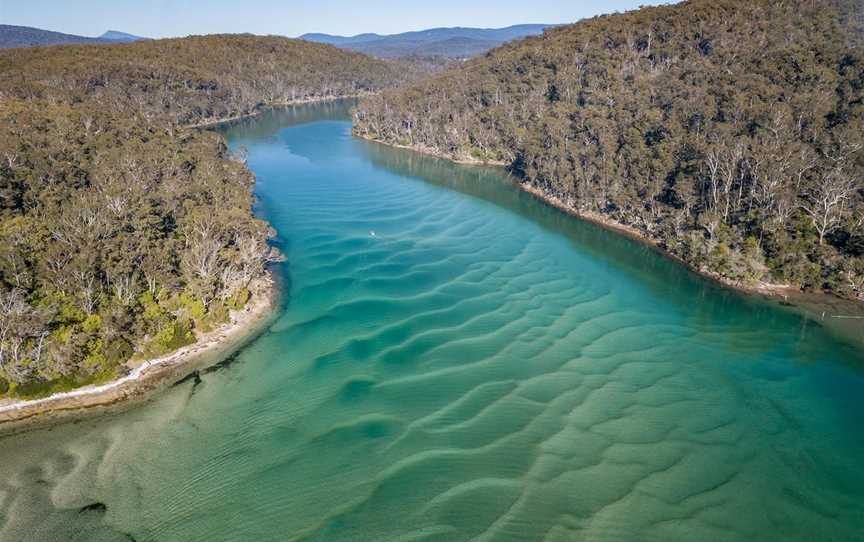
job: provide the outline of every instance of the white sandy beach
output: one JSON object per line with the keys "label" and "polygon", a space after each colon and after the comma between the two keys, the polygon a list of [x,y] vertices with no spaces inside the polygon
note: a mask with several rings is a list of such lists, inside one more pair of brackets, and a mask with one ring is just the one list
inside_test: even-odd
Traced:
{"label": "white sandy beach", "polygon": [[216,357],[219,353],[229,349],[256,329],[259,323],[269,315],[273,306],[273,282],[268,280],[266,289],[254,297],[251,303],[242,310],[232,313],[229,322],[210,332],[200,335],[195,343],[158,358],[147,360],[135,366],[128,375],[104,384],[88,386],[38,399],[26,400],[6,399],[0,402],[0,430],[6,429],[6,425],[42,417],[49,414],[63,412],[68,413],[90,408],[111,406],[131,397],[142,397],[149,392],[160,388],[160,384],[168,384],[184,376],[193,370],[196,362],[209,355]]}

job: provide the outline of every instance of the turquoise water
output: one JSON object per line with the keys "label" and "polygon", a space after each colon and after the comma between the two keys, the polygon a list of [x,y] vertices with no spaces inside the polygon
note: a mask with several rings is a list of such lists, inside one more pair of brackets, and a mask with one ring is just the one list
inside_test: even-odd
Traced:
{"label": "turquoise water", "polygon": [[232,147],[245,146],[258,180],[259,213],[273,223],[288,261],[281,269],[284,304],[271,327],[232,358],[129,412],[0,440],[0,540],[158,541],[277,540],[343,541],[864,540],[864,354],[815,324],[765,303],[722,290],[639,244],[566,217],[522,194],[499,171],[461,166],[352,139],[345,106],[330,105],[275,112],[225,131]]}

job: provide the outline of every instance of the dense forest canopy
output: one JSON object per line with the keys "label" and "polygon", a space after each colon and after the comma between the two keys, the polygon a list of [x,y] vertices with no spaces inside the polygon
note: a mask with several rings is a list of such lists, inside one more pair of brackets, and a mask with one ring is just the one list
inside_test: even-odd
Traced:
{"label": "dense forest canopy", "polygon": [[527,185],[581,213],[602,216],[637,229],[695,267],[736,283],[777,280],[812,289],[828,288],[841,295],[864,299],[864,64],[861,27],[862,9],[860,1],[771,0],[697,0],[590,19],[503,47],[432,78],[365,99],[355,114],[355,134],[452,158],[503,162]]}
{"label": "dense forest canopy", "polygon": [[74,104],[91,101],[113,112],[182,125],[249,113],[264,104],[287,103],[305,99],[351,95],[378,90],[401,80],[400,71],[391,65],[366,56],[300,40],[246,35],[212,35],[186,38],[146,41],[114,46],[87,46],[42,47],[0,52],[0,91],[4,98],[56,101]]}
{"label": "dense forest canopy", "polygon": [[219,134],[187,128],[193,124],[249,113],[262,106],[376,91],[401,79],[399,70],[383,62],[328,46],[295,40],[246,36],[208,36],[117,45],[59,46],[0,52],[0,392],[31,395],[114,377],[131,357],[159,355],[195,340],[195,334],[227,321],[229,310],[245,305],[264,271],[269,226],[252,215],[252,178],[241,157],[231,156]]}

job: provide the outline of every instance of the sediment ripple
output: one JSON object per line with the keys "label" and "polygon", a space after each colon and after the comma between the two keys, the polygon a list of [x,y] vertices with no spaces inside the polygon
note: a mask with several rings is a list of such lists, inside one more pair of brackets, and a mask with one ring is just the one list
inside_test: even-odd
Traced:
{"label": "sediment ripple", "polygon": [[[522,195],[495,171],[457,166],[351,140],[346,122],[326,122],[286,127],[274,138],[258,139],[253,125],[233,128],[228,140],[248,147],[263,215],[274,224],[287,253],[288,303],[271,329],[221,370],[203,373],[200,385],[180,384],[141,408],[102,419],[0,440],[0,540],[291,540],[352,541],[857,540],[864,531],[864,446],[858,413],[864,411],[864,381],[849,350],[817,327],[803,335],[800,319],[720,291],[629,242],[558,215]],[[323,149],[310,141],[332,141]]]}

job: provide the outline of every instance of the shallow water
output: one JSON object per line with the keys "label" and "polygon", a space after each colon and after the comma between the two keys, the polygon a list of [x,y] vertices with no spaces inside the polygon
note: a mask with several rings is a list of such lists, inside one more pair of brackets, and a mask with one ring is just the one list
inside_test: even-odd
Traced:
{"label": "shallow water", "polygon": [[566,217],[516,190],[500,171],[461,166],[352,139],[344,105],[316,106],[272,113],[226,130],[232,146],[245,146],[258,180],[259,212],[274,224],[289,262],[282,267],[286,303],[271,328],[227,362],[127,413],[0,440],[1,540],[163,541],[266,540],[374,541],[541,540],[860,540],[864,531],[864,361],[861,350],[796,315],[716,287],[639,244]]}

